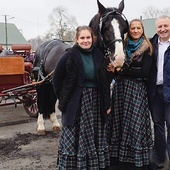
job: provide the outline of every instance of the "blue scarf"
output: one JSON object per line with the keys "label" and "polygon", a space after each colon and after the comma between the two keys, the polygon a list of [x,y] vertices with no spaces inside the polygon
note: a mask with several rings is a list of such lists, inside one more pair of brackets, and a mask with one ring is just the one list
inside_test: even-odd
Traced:
{"label": "blue scarf", "polygon": [[141,38],[136,42],[132,40],[128,40],[127,42],[126,49],[127,59],[129,60],[131,58],[131,54],[135,52],[141,45],[142,44],[144,39],[142,38]]}

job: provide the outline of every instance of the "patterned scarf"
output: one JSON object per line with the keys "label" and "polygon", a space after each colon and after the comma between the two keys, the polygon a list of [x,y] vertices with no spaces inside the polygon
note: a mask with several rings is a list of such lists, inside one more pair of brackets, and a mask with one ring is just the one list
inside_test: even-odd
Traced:
{"label": "patterned scarf", "polygon": [[128,40],[127,42],[126,49],[127,59],[130,60],[131,56],[131,54],[135,52],[141,45],[142,44],[144,39],[142,38],[141,38],[136,42],[132,40]]}

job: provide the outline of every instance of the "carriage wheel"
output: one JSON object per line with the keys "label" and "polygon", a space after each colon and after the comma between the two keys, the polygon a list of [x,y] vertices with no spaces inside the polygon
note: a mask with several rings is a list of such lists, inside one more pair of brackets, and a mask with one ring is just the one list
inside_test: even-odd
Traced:
{"label": "carriage wheel", "polygon": [[34,93],[29,94],[29,93],[25,96],[23,96],[23,98],[25,102],[23,104],[25,110],[27,114],[31,117],[37,118],[38,116],[39,111],[38,110],[37,99],[37,95],[38,94]]}

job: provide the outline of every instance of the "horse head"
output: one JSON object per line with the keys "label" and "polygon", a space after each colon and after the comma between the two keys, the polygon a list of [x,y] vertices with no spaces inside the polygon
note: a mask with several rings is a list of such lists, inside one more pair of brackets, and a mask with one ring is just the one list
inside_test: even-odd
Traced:
{"label": "horse head", "polygon": [[106,58],[108,58],[112,65],[115,58],[115,56],[125,57],[124,51],[123,48],[124,34],[127,33],[129,25],[127,20],[123,13],[122,14],[124,7],[124,0],[121,1],[118,7],[119,8],[112,7],[114,8],[106,8],[97,0],[98,8],[98,13],[94,16],[90,22],[89,26],[92,28],[97,39],[95,45],[104,53]]}

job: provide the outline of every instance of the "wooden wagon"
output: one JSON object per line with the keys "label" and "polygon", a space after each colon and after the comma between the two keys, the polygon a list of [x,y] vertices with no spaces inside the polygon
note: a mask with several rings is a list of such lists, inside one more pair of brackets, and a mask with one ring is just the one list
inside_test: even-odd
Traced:
{"label": "wooden wagon", "polygon": [[[17,45],[12,45],[12,51],[13,52],[8,55],[0,56],[0,106],[15,105],[16,108],[18,103],[19,104],[23,104],[25,110],[28,115],[32,117],[37,117],[38,115],[37,98],[37,94],[35,88],[35,87],[37,83],[34,83],[32,71],[33,69],[33,65],[31,62],[25,61],[25,57],[29,55],[30,55],[31,46],[28,44],[21,45],[19,44]],[[2,51],[2,47],[0,44],[0,51]]]}

